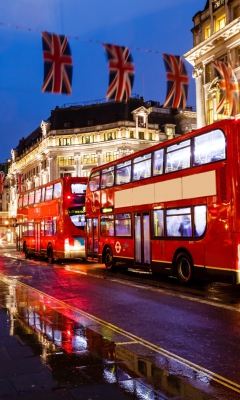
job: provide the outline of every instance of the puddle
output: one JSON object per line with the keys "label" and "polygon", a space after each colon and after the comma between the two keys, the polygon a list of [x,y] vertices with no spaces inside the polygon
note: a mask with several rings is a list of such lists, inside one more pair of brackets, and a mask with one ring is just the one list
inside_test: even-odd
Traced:
{"label": "puddle", "polygon": [[[175,399],[186,399],[213,400],[214,398],[195,388],[178,377],[160,368],[152,362],[151,358],[133,350],[138,348],[138,343],[131,341],[120,333],[112,332],[110,328],[103,326],[85,315],[79,314],[63,307],[62,303],[33,289],[26,288],[26,286],[14,281],[7,283],[0,280],[0,309],[8,314],[8,334],[17,338],[21,345],[28,346],[33,351],[34,355],[39,357],[51,371],[54,385],[51,390],[68,389],[103,384],[115,385],[123,396],[115,398],[143,400],[142,399],[154,400]],[[1,323],[0,330],[5,329]]]}

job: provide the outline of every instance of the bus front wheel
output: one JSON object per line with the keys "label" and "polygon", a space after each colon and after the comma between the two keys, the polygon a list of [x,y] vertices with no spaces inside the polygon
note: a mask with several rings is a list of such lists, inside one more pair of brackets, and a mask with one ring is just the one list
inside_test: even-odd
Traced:
{"label": "bus front wheel", "polygon": [[182,252],[177,255],[175,263],[175,268],[177,278],[179,282],[185,284],[189,283],[192,279],[193,271],[193,263],[191,258],[187,253],[183,252]]}
{"label": "bus front wheel", "polygon": [[105,252],[104,262],[105,264],[106,269],[110,271],[111,270],[113,270],[113,253],[111,249],[112,248],[107,248]]}

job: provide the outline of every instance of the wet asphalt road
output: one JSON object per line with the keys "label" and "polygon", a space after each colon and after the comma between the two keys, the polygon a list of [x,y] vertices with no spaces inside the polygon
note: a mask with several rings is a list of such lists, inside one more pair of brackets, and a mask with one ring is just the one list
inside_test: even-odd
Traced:
{"label": "wet asphalt road", "polygon": [[[196,284],[186,288],[180,285],[174,280],[161,277],[155,279],[151,276],[142,276],[131,273],[122,273],[108,274],[101,265],[84,263],[80,264],[73,263],[63,264],[59,263],[53,266],[41,261],[25,260],[18,254],[11,250],[8,257],[0,258],[0,274],[17,280],[40,291],[100,320],[119,328],[145,346],[146,357],[153,359],[156,364],[169,372],[182,377],[206,392],[219,399],[230,400],[240,399],[240,364],[239,360],[240,352],[240,288],[235,286],[215,283]],[[156,353],[152,354],[153,346],[156,346]]]}

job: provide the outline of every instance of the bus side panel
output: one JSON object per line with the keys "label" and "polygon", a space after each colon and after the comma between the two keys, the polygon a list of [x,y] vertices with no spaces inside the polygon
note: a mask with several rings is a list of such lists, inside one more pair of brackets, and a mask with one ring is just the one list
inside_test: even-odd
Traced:
{"label": "bus side panel", "polygon": [[101,198],[100,203],[102,208],[113,207],[114,203],[114,196],[115,188],[110,188],[106,190],[104,190],[104,189],[100,191],[100,194]]}
{"label": "bus side panel", "polygon": [[153,240],[152,243],[152,272],[155,273],[170,275],[174,274],[174,267],[173,262],[176,254],[180,252],[184,251],[189,253],[193,261],[194,269],[194,277],[200,279],[204,278],[205,273],[204,264],[204,246],[202,240],[193,241],[185,240]]}
{"label": "bus side panel", "polygon": [[224,282],[233,282],[235,278],[236,272],[236,257],[233,255],[236,254],[235,247],[236,247],[234,237],[231,233],[219,233],[214,236],[211,241],[205,244],[205,261],[206,277],[215,280],[217,279]]}
{"label": "bus side panel", "polygon": [[[99,253],[102,255],[106,246],[109,246],[112,250],[114,258],[114,265],[118,267],[128,268],[132,268],[134,264],[134,260],[133,253],[134,246],[133,239],[131,238],[120,238],[114,239],[108,238],[104,238],[104,240],[100,239],[99,244]],[[104,262],[103,256],[102,258],[102,262]]]}

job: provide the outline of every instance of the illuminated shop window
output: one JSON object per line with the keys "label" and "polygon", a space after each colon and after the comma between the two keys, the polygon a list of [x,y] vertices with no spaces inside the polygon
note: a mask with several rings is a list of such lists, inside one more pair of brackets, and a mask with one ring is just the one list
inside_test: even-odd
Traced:
{"label": "illuminated shop window", "polygon": [[207,112],[206,114],[207,120],[207,124],[211,124],[213,121],[213,103],[212,99],[209,99],[206,103]]}
{"label": "illuminated shop window", "polygon": [[208,63],[210,64],[206,64],[205,69],[205,83],[208,83],[212,81],[212,63]]}
{"label": "illuminated shop window", "polygon": [[91,154],[90,158],[91,156],[91,163],[97,163],[98,158],[97,154]]}
{"label": "illuminated shop window", "polygon": [[62,138],[60,139],[59,140],[59,145],[62,146],[66,146],[71,145],[71,138]]}
{"label": "illuminated shop window", "polygon": [[215,25],[215,32],[216,32],[225,27],[226,23],[226,16],[225,14],[223,15],[217,19],[216,18]]}
{"label": "illuminated shop window", "polygon": [[75,161],[74,156],[65,157],[61,156],[59,157],[58,158],[58,166],[64,166],[71,165],[75,165]]}
{"label": "illuminated shop window", "polygon": [[206,39],[210,37],[211,35],[211,30],[210,25],[209,25],[205,27],[204,34],[204,38]]}
{"label": "illuminated shop window", "polygon": [[106,162],[112,161],[112,153],[111,152],[107,152],[105,156],[106,158]]}

